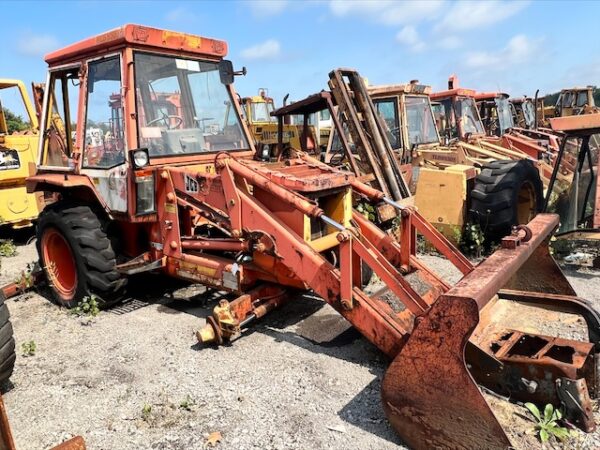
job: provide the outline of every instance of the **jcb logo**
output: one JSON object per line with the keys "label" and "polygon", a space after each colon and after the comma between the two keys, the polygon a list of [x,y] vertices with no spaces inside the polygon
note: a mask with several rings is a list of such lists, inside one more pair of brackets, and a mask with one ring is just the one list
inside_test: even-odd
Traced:
{"label": "jcb logo", "polygon": [[199,183],[194,179],[188,175],[186,175],[185,178],[185,191],[188,193],[198,193],[199,191]]}

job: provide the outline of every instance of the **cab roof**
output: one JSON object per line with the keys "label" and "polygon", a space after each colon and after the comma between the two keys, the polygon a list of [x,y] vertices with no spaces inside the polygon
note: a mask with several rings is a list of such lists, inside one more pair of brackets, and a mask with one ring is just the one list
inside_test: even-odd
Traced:
{"label": "cab roof", "polygon": [[431,92],[431,87],[427,85],[424,85],[416,83],[409,83],[405,84],[400,84],[380,85],[368,86],[368,91],[370,95],[375,96],[389,95],[400,94],[420,94],[429,95]]}
{"label": "cab roof", "polygon": [[50,65],[57,65],[79,60],[90,55],[114,50],[128,46],[150,50],[172,50],[184,55],[195,56],[199,55],[213,59],[222,59],[227,53],[227,45],[225,41],[178,32],[160,29],[134,24],[126,24],[120,27],[86,39],[50,53],[45,56],[45,61]]}
{"label": "cab roof", "polygon": [[21,86],[25,86],[23,82],[21,80],[13,79],[7,79],[3,78],[1,79],[0,80],[0,89],[10,88],[12,87]]}
{"label": "cab roof", "polygon": [[439,100],[450,97],[458,96],[475,97],[476,91],[472,89],[462,88],[453,89],[437,92],[430,94],[430,98],[433,100]]}
{"label": "cab roof", "polygon": [[563,89],[562,88],[561,93],[573,91],[587,91],[591,89],[595,89],[595,86],[591,85],[587,86],[579,86],[568,88]]}
{"label": "cab roof", "polygon": [[507,93],[497,92],[477,92],[473,97],[477,100],[491,100],[495,99],[499,97],[504,98],[509,98],[509,96]]}

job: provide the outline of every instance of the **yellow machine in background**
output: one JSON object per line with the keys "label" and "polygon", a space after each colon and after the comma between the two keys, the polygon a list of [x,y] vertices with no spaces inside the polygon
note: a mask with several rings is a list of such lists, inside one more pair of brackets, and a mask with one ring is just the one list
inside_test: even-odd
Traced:
{"label": "yellow machine in background", "polygon": [[26,178],[35,173],[35,165],[37,161],[39,136],[39,128],[37,116],[22,81],[7,79],[0,79],[0,99],[11,89],[17,90],[27,117],[23,118],[28,123],[29,128],[19,131],[11,130],[3,107],[0,108],[0,226],[9,224],[14,228],[30,226],[43,207],[43,195],[39,193],[28,194],[25,185]]}
{"label": "yellow machine in background", "polygon": [[[258,96],[244,97],[241,99],[241,103],[246,122],[261,155],[273,155],[275,147],[278,142],[278,126],[277,119],[271,116],[271,112],[275,110],[274,99],[268,96],[266,89],[260,89]],[[302,125],[284,124],[282,130],[283,136],[282,143],[286,146],[299,150],[304,148],[301,144],[301,139]],[[313,127],[309,127],[309,134],[306,138],[306,148],[312,151],[315,147],[315,133]]]}
{"label": "yellow machine in background", "polygon": [[583,87],[578,87],[562,89],[554,105],[545,106],[543,99],[538,99],[538,116],[539,126],[549,127],[549,119],[559,117],[563,117],[575,115],[590,114],[600,112],[599,107],[595,105],[594,94],[595,86],[587,86]]}

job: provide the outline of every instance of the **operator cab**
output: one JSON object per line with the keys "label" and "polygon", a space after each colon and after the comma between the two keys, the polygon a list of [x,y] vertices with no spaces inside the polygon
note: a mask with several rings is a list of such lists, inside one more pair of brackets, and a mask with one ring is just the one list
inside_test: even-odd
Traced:
{"label": "operator cab", "polygon": [[554,171],[549,185],[544,212],[557,213],[560,217],[560,224],[557,235],[581,231],[600,230],[600,206],[597,202],[600,198],[598,180],[600,141],[600,114],[592,114],[583,116],[574,116],[551,119],[552,128],[565,134],[555,165]]}
{"label": "operator cab", "polygon": [[[78,182],[99,193],[107,211],[126,214],[130,217],[156,212],[154,198],[141,199],[141,193],[152,193],[155,179],[151,170],[152,166],[198,163],[200,171],[214,171],[215,154],[224,151],[245,152],[250,156],[254,150],[242,121],[232,84],[234,75],[232,64],[224,58],[228,45],[223,41],[136,25],[126,25],[119,28],[69,46],[45,56],[49,67],[42,115],[38,179],[31,181],[31,190],[60,190],[64,182],[40,174],[69,173],[80,177]],[[134,178],[129,176],[129,169],[136,170]]]}
{"label": "operator cab", "polygon": [[472,97],[463,95],[451,95],[447,96],[442,93],[437,93],[430,95],[434,105],[433,112],[440,125],[440,134],[449,140],[459,139],[463,140],[472,135],[485,135],[485,129],[482,122],[475,102]]}
{"label": "operator cab", "polygon": [[369,94],[379,114],[386,125],[388,137],[392,146],[401,156],[403,162],[409,162],[412,157],[411,151],[418,147],[423,147],[441,144],[437,129],[431,104],[428,95],[432,89],[428,86],[419,84],[416,79],[406,84],[374,86],[368,88]]}
{"label": "operator cab", "polygon": [[513,114],[508,94],[502,93],[477,93],[475,98],[479,111],[480,116],[489,135],[499,137],[503,135],[510,129],[514,127]]}
{"label": "operator cab", "polygon": [[[237,108],[231,108],[234,103],[231,88],[223,83],[221,58],[226,47],[224,42],[206,39],[208,49],[193,48],[191,36],[133,25],[129,25],[50,54],[46,59],[50,66],[47,94],[41,166],[68,170],[85,169],[107,169],[127,163],[127,150],[138,148],[146,148],[150,159],[177,156],[190,156],[211,152],[252,149],[242,126]],[[148,39],[155,35],[173,45],[166,45],[159,54]],[[176,52],[181,42],[190,47]],[[121,47],[109,51],[111,44]],[[78,105],[84,105],[78,113]]]}

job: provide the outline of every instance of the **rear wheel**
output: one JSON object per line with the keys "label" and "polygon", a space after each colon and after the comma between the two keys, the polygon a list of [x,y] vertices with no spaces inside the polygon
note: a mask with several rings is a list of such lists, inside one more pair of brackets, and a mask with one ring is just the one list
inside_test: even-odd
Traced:
{"label": "rear wheel", "polygon": [[471,216],[474,223],[479,224],[487,241],[497,241],[510,233],[513,225],[526,224],[542,210],[543,202],[543,189],[538,170],[530,160],[522,160],[516,161],[510,160],[508,161],[494,161],[485,165],[476,179],[474,188],[471,192]]}
{"label": "rear wheel", "polygon": [[93,294],[102,308],[118,301],[127,280],[116,269],[116,256],[102,220],[89,206],[61,201],[46,208],[40,215],[37,230],[37,244],[41,262],[46,274],[53,297],[56,303],[69,308],[76,306],[84,297]]}
{"label": "rear wheel", "polygon": [[4,384],[11,376],[13,371],[16,358],[15,349],[15,342],[13,334],[13,330],[8,309],[4,297],[0,289],[0,384]]}

